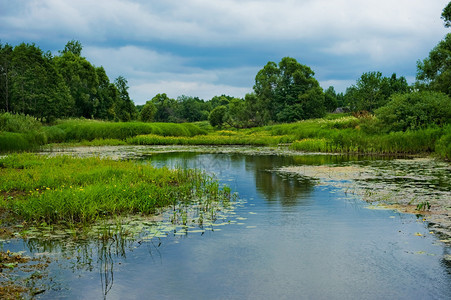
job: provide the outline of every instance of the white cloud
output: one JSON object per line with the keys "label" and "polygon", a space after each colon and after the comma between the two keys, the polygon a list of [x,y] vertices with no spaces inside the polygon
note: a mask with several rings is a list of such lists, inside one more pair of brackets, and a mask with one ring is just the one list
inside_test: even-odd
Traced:
{"label": "white cloud", "polygon": [[[103,65],[111,79],[123,74],[129,80],[130,90],[137,102],[145,101],[153,92],[179,93],[208,98],[213,94],[229,93],[238,96],[244,96],[245,91],[251,90],[256,72],[269,60],[279,61],[283,56],[291,55],[304,64],[312,66],[320,82],[334,82],[338,85],[356,81],[355,74],[377,70],[394,72],[407,69],[410,73],[397,75],[414,76],[416,59],[423,59],[446,33],[440,14],[449,0],[365,0],[282,0],[278,1],[260,0],[159,0],[152,1],[138,0],[81,0],[75,1],[53,0],[40,0],[16,1],[0,0],[0,40],[11,43],[34,42],[62,49],[68,40],[79,39],[84,46],[83,55],[96,65]],[[230,62],[236,57],[239,62],[231,67]],[[231,56],[221,61],[220,55]],[[222,54],[214,53],[221,48]]]}

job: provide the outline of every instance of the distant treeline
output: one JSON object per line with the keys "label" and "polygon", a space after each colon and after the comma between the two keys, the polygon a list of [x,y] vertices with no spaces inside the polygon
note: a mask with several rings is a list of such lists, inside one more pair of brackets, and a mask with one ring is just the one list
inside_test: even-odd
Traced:
{"label": "distant treeline", "polygon": [[23,43],[14,47],[0,44],[0,111],[25,114],[33,116],[42,121],[51,122],[58,118],[79,117],[109,120],[126,121],[136,118],[136,112],[135,107],[127,92],[127,81],[124,77],[120,76],[111,83],[103,67],[95,67],[81,55],[82,47],[78,41],[69,41],[59,55],[54,56],[49,52],[44,52],[36,45]]}
{"label": "distant treeline", "polygon": [[[58,55],[53,55],[49,52],[43,52],[37,45],[23,43],[14,47],[0,44],[0,111],[33,116],[43,122],[50,123],[57,119],[80,118],[115,121],[172,122],[177,123],[203,121],[208,120],[212,126],[219,127],[228,126],[238,128],[247,128],[279,123],[288,123],[301,120],[324,117],[326,113],[334,110],[375,114],[378,118],[395,122],[404,120],[409,126],[394,125],[399,130],[413,129],[426,122],[440,125],[446,117],[451,95],[451,33],[430,52],[429,57],[417,63],[417,81],[412,85],[408,84],[405,77],[398,77],[394,72],[390,77],[386,77],[380,72],[366,72],[344,93],[336,93],[332,86],[324,90],[320,87],[311,68],[298,62],[294,58],[284,57],[279,63],[269,62],[257,73],[252,93],[247,94],[244,99],[231,97],[226,95],[216,96],[208,101],[190,96],[180,96],[176,99],[169,98],[165,93],[158,94],[143,105],[135,106],[128,93],[128,84],[126,79],[120,76],[111,83],[103,67],[95,67],[81,55],[82,47],[79,41],[70,41]],[[414,99],[414,106],[420,111],[424,107],[440,107],[446,114],[416,111],[414,117],[399,111],[408,99]]]}

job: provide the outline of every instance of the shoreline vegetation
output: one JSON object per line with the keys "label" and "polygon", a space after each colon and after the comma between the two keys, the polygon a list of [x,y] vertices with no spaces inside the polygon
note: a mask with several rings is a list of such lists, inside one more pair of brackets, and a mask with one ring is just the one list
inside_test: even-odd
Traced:
{"label": "shoreline vegetation", "polygon": [[238,129],[231,127],[219,129],[211,126],[208,122],[180,123],[113,122],[79,119],[73,119],[58,121],[53,125],[43,125],[33,117],[6,113],[0,115],[0,152],[32,151],[51,146],[104,146],[127,145],[229,145],[268,146],[287,145],[290,150],[310,152],[395,155],[432,155],[443,160],[451,160],[451,124],[441,126],[435,125],[414,130],[385,132],[379,128],[377,118],[373,116],[356,117],[349,114],[330,114],[323,118],[244,129]]}
{"label": "shoreline vegetation", "polygon": [[158,213],[159,209],[172,207],[197,201],[201,209],[206,215],[213,202],[228,202],[233,197],[228,187],[221,187],[215,179],[199,170],[158,168],[132,161],[119,161],[100,157],[80,158],[65,156],[48,157],[36,154],[25,153],[10,155],[0,158],[0,192],[2,196],[0,207],[3,213],[2,224],[20,222],[24,225],[60,225],[71,228],[89,225],[101,220],[130,215],[149,215]]}

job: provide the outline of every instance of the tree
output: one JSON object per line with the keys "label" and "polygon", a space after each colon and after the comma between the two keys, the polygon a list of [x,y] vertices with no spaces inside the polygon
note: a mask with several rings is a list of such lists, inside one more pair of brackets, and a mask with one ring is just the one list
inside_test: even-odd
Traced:
{"label": "tree", "polygon": [[11,65],[11,56],[13,51],[13,47],[8,44],[2,45],[0,42],[0,111],[3,110],[9,113],[10,109],[10,87]]}
{"label": "tree", "polygon": [[227,113],[227,107],[223,105],[222,105],[215,108],[210,112],[208,120],[212,127],[222,127],[223,123],[224,125],[226,115]]}
{"label": "tree", "polygon": [[441,17],[444,21],[445,22],[444,26],[448,28],[449,27],[451,27],[451,2],[449,2],[447,6],[443,9],[441,16]]}
{"label": "tree", "polygon": [[[321,116],[325,114],[324,99],[324,94],[319,91],[319,83],[314,77],[314,72],[308,67],[297,62],[294,58],[284,57],[278,65],[273,62],[269,62],[257,73],[255,81],[254,90],[259,102],[259,106],[266,111],[269,115],[270,120],[278,122],[291,122],[308,118],[312,116]],[[316,112],[308,111],[314,107]],[[314,101],[315,105],[311,105],[310,101]]]}
{"label": "tree", "polygon": [[151,101],[153,102],[156,108],[156,111],[154,119],[158,122],[172,122],[176,121],[175,113],[177,102],[173,99],[168,97],[167,94],[163,93],[162,94],[158,94],[154,97],[153,97]]}
{"label": "tree", "polygon": [[328,112],[333,112],[338,106],[338,104],[337,95],[333,86],[330,86],[324,93],[324,103],[325,107]]}
{"label": "tree", "polygon": [[81,56],[82,46],[82,44],[78,41],[74,40],[70,40],[65,46],[64,50],[60,51],[61,54],[66,54],[64,53],[70,52],[75,55],[77,56]]}
{"label": "tree", "polygon": [[10,85],[8,89],[10,96],[10,111],[28,114],[49,122],[57,117],[66,116],[71,110],[73,106],[72,98],[66,85],[62,77],[53,63],[53,59],[50,53],[45,53],[38,47],[33,44],[28,44],[22,43],[14,48],[10,55],[10,70],[8,78]]}
{"label": "tree", "polygon": [[116,117],[121,121],[130,121],[136,118],[136,109],[133,102],[130,98],[128,92],[129,87],[128,82],[123,76],[120,76],[115,79],[115,85],[118,91],[119,100],[115,103],[115,107]]}
{"label": "tree", "polygon": [[399,93],[404,93],[410,91],[406,79],[403,77],[397,78],[396,72],[389,78],[383,77],[381,72],[365,72],[361,76],[353,86],[347,90],[347,96],[346,98],[350,105],[351,110],[356,111],[363,111],[374,112],[374,110],[386,104],[392,94]]}
{"label": "tree", "polygon": [[95,114],[95,103],[98,96],[97,95],[99,84],[98,74],[95,67],[83,57],[77,55],[70,51],[63,52],[62,56],[54,56],[54,62],[58,71],[62,76],[66,84],[70,90],[71,95],[75,102],[75,107],[72,114],[73,116],[78,117],[92,118]]}
{"label": "tree", "polygon": [[196,97],[191,97],[183,95],[177,98],[177,103],[176,107],[175,116],[179,121],[190,122],[195,122],[209,119],[208,118],[208,111],[207,106],[204,101]]}
{"label": "tree", "polygon": [[152,101],[147,101],[145,105],[142,108],[139,115],[139,120],[143,122],[152,122],[154,119],[155,114],[157,110],[156,106],[155,105]]}
{"label": "tree", "polygon": [[115,85],[111,83],[103,67],[97,67],[96,72],[98,79],[97,96],[94,100],[94,108],[93,117],[97,119],[110,120],[114,120],[116,116],[114,109],[115,103],[119,101],[119,93]]}
{"label": "tree", "polygon": [[417,87],[420,89],[436,91],[442,92],[451,96],[451,33],[448,33],[444,40],[440,41],[438,45],[429,53],[429,57],[417,62]]}

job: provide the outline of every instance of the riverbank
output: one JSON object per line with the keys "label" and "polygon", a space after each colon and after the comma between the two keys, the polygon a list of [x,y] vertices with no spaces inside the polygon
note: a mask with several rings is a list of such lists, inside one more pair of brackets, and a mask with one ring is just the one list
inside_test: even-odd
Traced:
{"label": "riverbank", "polygon": [[281,144],[289,146],[292,150],[312,152],[391,155],[434,155],[448,161],[451,157],[451,128],[450,124],[441,126],[433,125],[422,129],[393,132],[387,132],[378,127],[378,122],[374,117],[358,118],[346,114],[332,115],[319,119],[306,120],[288,124],[279,124],[245,129],[225,128],[220,129],[211,127],[208,123],[204,122],[175,124],[171,123],[151,123],[133,122],[123,123],[86,120],[63,120],[51,126],[43,126],[29,117],[9,115],[4,114],[0,132],[0,152],[37,150],[43,147],[80,146],[145,145],[149,146],[160,145],[236,145],[259,146],[276,146]]}

